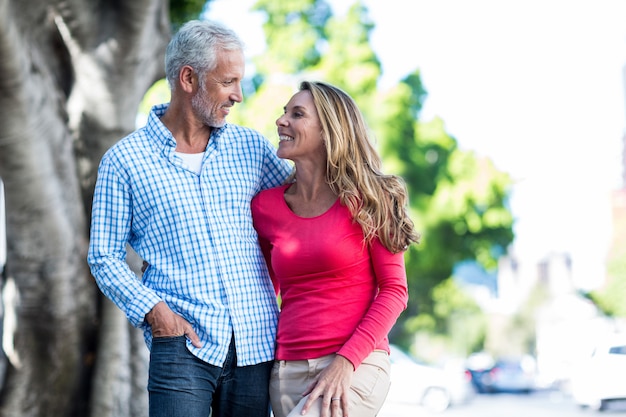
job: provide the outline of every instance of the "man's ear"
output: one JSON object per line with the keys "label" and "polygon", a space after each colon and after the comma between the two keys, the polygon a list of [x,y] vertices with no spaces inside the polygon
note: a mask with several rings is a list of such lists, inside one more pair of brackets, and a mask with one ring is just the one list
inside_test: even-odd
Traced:
{"label": "man's ear", "polygon": [[181,87],[184,91],[188,93],[192,93],[196,89],[198,84],[198,80],[196,72],[194,71],[192,67],[185,65],[180,71],[179,76],[179,80]]}

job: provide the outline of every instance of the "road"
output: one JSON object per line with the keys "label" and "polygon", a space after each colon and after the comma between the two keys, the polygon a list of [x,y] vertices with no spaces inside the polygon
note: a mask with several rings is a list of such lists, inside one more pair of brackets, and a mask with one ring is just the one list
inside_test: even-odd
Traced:
{"label": "road", "polygon": [[404,404],[398,404],[386,403],[377,417],[530,417],[626,417],[626,402],[610,404],[608,409],[602,412],[578,408],[569,397],[557,392],[538,392],[531,394],[507,394],[477,395],[470,403],[453,407],[439,414],[430,413],[422,407]]}

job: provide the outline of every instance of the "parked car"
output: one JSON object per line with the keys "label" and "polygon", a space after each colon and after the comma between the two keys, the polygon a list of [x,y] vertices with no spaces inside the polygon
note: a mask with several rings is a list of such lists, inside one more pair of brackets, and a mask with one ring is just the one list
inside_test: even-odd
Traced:
{"label": "parked car", "polygon": [[511,357],[498,359],[490,370],[482,375],[481,381],[484,387],[485,392],[496,393],[502,392],[519,393],[529,393],[535,389],[536,385],[536,363],[533,357],[528,355],[520,357]]}
{"label": "parked car", "polygon": [[406,353],[396,346],[392,345],[390,354],[391,366],[391,385],[387,400],[389,402],[412,404],[420,405],[432,412],[442,412],[452,405],[467,403],[473,397],[474,391],[471,385],[469,375],[459,368],[454,370],[441,368],[422,363]]}
{"label": "parked car", "polygon": [[489,373],[494,365],[494,360],[491,355],[485,352],[476,352],[469,356],[466,361],[466,369],[470,377],[471,382],[476,392],[481,393],[487,393],[489,389],[488,385],[489,379]]}
{"label": "parked car", "polygon": [[614,335],[599,343],[590,356],[586,358],[574,367],[570,381],[573,400],[580,406],[602,411],[606,409],[611,401],[626,400],[626,334],[621,335]]}

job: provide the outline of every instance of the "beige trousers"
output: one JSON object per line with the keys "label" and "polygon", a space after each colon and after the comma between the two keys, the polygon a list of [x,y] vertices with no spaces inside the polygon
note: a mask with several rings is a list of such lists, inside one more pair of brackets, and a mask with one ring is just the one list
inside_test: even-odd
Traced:
{"label": "beige trousers", "polygon": [[[292,417],[299,416],[308,396],[303,397],[302,394],[322,370],[331,363],[336,355],[332,354],[315,359],[298,361],[275,361],[271,374],[270,385],[270,396],[274,417]],[[351,417],[375,417],[383,404],[388,392],[390,384],[390,362],[387,352],[376,350],[369,355],[356,370],[353,376],[349,394],[349,412]],[[320,396],[307,413],[306,417],[320,417],[322,401]]]}

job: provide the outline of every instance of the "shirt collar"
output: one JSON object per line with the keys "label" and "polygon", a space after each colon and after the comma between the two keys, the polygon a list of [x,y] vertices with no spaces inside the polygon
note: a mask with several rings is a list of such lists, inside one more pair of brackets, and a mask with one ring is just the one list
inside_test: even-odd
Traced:
{"label": "shirt collar", "polygon": [[[162,123],[160,118],[164,115],[170,103],[164,103],[153,106],[150,112],[146,126],[156,141],[164,147],[176,148],[176,142],[172,134],[166,126]],[[221,138],[228,127],[228,122],[223,127],[217,128],[213,128],[210,139],[216,141],[214,142],[219,143]]]}
{"label": "shirt collar", "polygon": [[148,117],[146,127],[151,134],[150,136],[158,143],[165,147],[176,148],[176,142],[172,134],[166,126],[162,123],[160,119],[165,113],[170,103],[164,103],[153,106]]}

